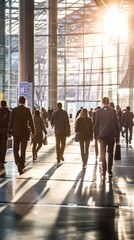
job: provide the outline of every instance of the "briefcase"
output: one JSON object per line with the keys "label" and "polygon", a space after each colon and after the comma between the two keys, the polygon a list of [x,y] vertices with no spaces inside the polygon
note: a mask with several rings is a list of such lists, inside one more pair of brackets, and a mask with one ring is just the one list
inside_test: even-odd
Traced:
{"label": "briefcase", "polygon": [[117,160],[121,160],[121,145],[120,144],[116,144],[115,149],[114,156],[114,158],[117,162]]}

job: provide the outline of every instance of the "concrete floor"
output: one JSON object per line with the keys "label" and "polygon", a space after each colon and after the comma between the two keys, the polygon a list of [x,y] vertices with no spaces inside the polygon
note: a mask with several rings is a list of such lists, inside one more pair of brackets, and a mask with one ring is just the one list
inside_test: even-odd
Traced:
{"label": "concrete floor", "polygon": [[0,240],[37,240],[35,239],[44,240],[134,240],[134,153],[134,149],[130,147],[126,148],[124,139],[121,139],[121,145],[122,161],[114,161],[113,171],[114,175],[111,179],[107,176],[104,182],[101,178],[101,164],[96,164],[94,149],[94,142],[91,143],[90,150],[90,154],[87,168],[83,171],[80,155],[79,143],[73,142],[73,135],[67,138],[67,145],[65,151],[65,162],[57,167],[56,161],[55,148],[55,139],[51,131],[48,134],[48,145],[42,147],[38,155],[38,158],[33,164],[30,143],[27,148],[26,169],[25,174],[19,175],[15,165],[13,156],[12,149],[8,149],[6,157],[7,164],[5,164],[5,175],[0,175]]}

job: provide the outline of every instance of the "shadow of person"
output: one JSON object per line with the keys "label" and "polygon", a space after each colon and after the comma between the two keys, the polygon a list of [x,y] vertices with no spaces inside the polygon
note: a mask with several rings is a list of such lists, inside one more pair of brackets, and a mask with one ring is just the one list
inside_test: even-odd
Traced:
{"label": "shadow of person", "polygon": [[[11,229],[16,226],[17,223],[27,215],[38,201],[42,198],[46,196],[50,189],[45,186],[47,186],[47,182],[51,177],[53,175],[57,168],[55,164],[39,179],[33,179],[31,187],[31,180],[30,182],[26,181],[20,186],[22,187],[17,188],[17,193],[21,195],[20,196],[17,200],[13,199],[15,200],[10,199],[10,206],[9,204],[9,199],[7,203],[6,200],[6,188],[8,188],[10,183],[12,182],[4,184],[5,194],[5,204],[7,204],[8,202],[8,206],[6,205],[1,212],[0,218],[1,222],[0,227],[1,231],[4,231],[4,227],[7,226]],[[26,185],[27,187],[27,189],[24,193],[24,189],[22,192],[22,196],[21,194],[21,190],[23,186],[23,189]],[[4,197],[3,199],[3,205],[4,207]],[[29,223],[29,229],[30,227],[30,221]],[[28,187],[28,182],[29,184],[29,186]],[[36,184],[35,182],[36,180]]]}
{"label": "shadow of person", "polygon": [[98,182],[96,181],[95,172],[97,169],[96,165],[94,168],[92,181],[85,180],[86,169],[78,174],[75,181],[70,190],[64,199],[59,209],[59,213],[51,230],[48,237],[48,240],[61,239],[75,239],[79,240],[94,239],[104,240],[105,239],[113,240],[118,240],[118,233],[117,229],[119,225],[114,223],[118,223],[118,213],[119,209],[115,201],[115,196],[116,192],[114,184],[111,177],[108,181],[102,181]]}

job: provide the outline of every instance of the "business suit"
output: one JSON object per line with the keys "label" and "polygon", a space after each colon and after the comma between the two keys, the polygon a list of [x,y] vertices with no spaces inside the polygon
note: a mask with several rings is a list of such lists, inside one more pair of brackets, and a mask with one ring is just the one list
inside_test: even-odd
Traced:
{"label": "business suit", "polygon": [[66,127],[69,126],[70,126],[69,120],[67,112],[60,107],[56,109],[52,114],[50,122],[51,122],[52,128],[54,125],[55,131],[54,129],[56,141],[56,147],[57,159],[57,163],[60,163],[60,160],[64,161],[64,157],[63,156],[65,148],[66,142]]}
{"label": "business suit", "polygon": [[[87,165],[89,154],[89,150],[90,142],[93,138],[93,125],[92,118],[90,117],[81,117],[77,118],[75,125],[75,132],[79,132],[80,136],[80,141],[79,141],[81,153],[81,157],[83,164],[83,168]],[[84,110],[83,108],[82,112]]]}
{"label": "business suit", "polygon": [[[96,135],[99,140],[100,146],[100,160],[102,163],[103,172],[103,176],[105,176],[108,167],[108,172],[111,176],[112,174],[113,158],[113,154],[115,139],[115,137],[118,142],[119,140],[119,128],[118,121],[116,113],[116,111],[108,106],[109,105],[107,105],[96,111],[95,126],[94,125],[95,133]],[[106,155],[106,148],[108,146],[108,166],[107,168]]]}
{"label": "business suit", "polygon": [[4,168],[5,159],[7,148],[8,131],[8,126],[9,122],[10,114],[11,113],[8,107],[6,105],[4,108],[4,106],[0,108],[0,119],[3,114],[4,116],[2,123],[0,120],[0,168],[4,169],[2,168]]}
{"label": "business suit", "polygon": [[[9,134],[12,135],[13,135],[14,144],[13,145],[13,150],[14,154],[15,162],[18,167],[18,170],[21,174],[24,168],[25,159],[27,143],[29,138],[29,126],[33,135],[35,132],[32,116],[29,108],[26,107],[22,104],[20,104],[20,105],[12,110],[11,116],[9,124]],[[20,150],[20,155],[19,152],[19,148]]]}
{"label": "business suit", "polygon": [[130,112],[130,110],[126,110],[125,114],[124,112],[123,115],[123,120],[122,118],[123,125],[125,129],[126,141],[127,146],[129,141],[130,145],[131,143],[132,139],[133,127],[133,120],[134,116],[133,112]]}

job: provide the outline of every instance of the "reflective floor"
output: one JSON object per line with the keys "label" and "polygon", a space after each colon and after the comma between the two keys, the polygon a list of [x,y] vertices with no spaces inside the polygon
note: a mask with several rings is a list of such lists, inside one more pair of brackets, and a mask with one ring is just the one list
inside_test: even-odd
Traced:
{"label": "reflective floor", "polygon": [[101,164],[96,164],[94,149],[94,142],[91,143],[89,161],[86,169],[82,171],[82,166],[80,154],[79,144],[73,141],[73,135],[67,138],[67,145],[65,151],[65,162],[57,166],[55,155],[55,140],[52,134],[48,134],[48,145],[42,147],[38,155],[38,158],[33,164],[30,144],[28,145],[26,163],[25,174],[19,175],[15,165],[11,147],[7,152],[4,176],[1,171],[0,184],[0,240],[21,240],[25,239],[32,240],[36,239],[43,240],[130,240],[134,240],[134,148],[134,141],[131,147],[126,148],[124,139],[121,139],[121,145],[122,161],[114,161],[113,172],[114,174],[112,178],[107,177],[103,182],[101,178]]}

